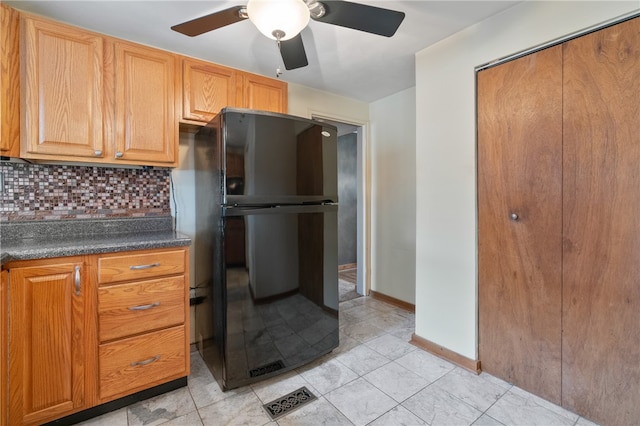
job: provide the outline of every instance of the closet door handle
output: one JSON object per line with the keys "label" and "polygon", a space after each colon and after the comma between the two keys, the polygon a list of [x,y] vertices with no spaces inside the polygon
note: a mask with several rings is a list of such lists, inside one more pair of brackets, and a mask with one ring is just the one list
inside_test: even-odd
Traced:
{"label": "closet door handle", "polygon": [[510,218],[513,221],[517,221],[519,218],[518,214],[516,213],[511,213]]}

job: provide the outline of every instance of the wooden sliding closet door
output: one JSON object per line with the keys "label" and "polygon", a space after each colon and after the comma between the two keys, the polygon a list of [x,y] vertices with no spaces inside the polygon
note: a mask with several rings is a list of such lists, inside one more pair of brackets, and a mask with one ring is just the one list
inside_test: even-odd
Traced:
{"label": "wooden sliding closet door", "polygon": [[479,352],[482,369],[559,404],[561,392],[561,360],[562,164],[562,47],[556,46],[478,73],[478,146]]}
{"label": "wooden sliding closet door", "polygon": [[564,43],[564,196],[563,218],[564,226],[563,319],[564,337],[563,341],[562,398],[564,406],[598,422],[614,425],[637,424],[640,418],[640,17]]}

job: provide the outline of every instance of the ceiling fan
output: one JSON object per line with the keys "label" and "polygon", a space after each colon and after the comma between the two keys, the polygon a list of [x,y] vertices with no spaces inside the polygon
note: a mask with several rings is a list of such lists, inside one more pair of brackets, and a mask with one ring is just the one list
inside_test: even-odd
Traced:
{"label": "ceiling fan", "polygon": [[251,20],[261,33],[276,40],[286,69],[290,70],[307,66],[308,62],[300,33],[307,25],[310,18],[317,21],[389,37],[393,36],[405,17],[405,13],[392,10],[341,0],[248,0],[247,6],[235,6],[173,26],[170,29],[192,37],[247,19]]}

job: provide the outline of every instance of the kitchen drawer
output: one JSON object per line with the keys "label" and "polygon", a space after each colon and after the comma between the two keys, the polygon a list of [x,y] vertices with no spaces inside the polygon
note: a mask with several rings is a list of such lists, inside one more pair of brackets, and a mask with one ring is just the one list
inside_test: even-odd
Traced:
{"label": "kitchen drawer", "polygon": [[184,276],[176,276],[139,282],[100,287],[98,291],[99,337],[102,342],[185,323],[186,295]]}
{"label": "kitchen drawer", "polygon": [[99,350],[100,398],[103,400],[160,384],[166,381],[186,376],[188,372],[188,360],[186,350],[186,331],[184,326],[178,326],[172,328],[100,345]]}
{"label": "kitchen drawer", "polygon": [[141,279],[165,275],[184,273],[185,267],[185,250],[173,250],[171,251],[161,251],[137,253],[132,253],[108,256],[100,256],[98,262],[98,283],[102,284],[133,280]]}

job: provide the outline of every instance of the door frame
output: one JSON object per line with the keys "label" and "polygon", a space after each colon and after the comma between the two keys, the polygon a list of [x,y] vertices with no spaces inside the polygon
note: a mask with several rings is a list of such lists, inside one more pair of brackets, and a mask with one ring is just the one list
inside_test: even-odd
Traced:
{"label": "door frame", "polygon": [[356,290],[358,294],[369,295],[371,286],[371,174],[370,147],[368,133],[368,122],[356,119],[310,109],[309,114],[312,119],[321,121],[325,120],[354,126],[358,128],[357,135],[357,238],[357,283]]}

